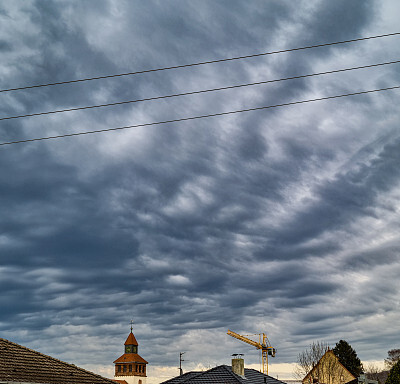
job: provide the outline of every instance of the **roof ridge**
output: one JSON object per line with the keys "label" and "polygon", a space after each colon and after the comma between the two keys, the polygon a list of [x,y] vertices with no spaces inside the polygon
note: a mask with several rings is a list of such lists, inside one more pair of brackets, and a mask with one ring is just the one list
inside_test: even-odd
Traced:
{"label": "roof ridge", "polygon": [[[245,368],[245,375],[244,377],[233,372],[232,367],[229,365],[224,364],[216,366],[205,371],[197,372],[189,372],[186,374],[179,376],[173,378],[163,382],[165,384],[169,383],[182,384],[203,383],[203,384],[216,382],[220,383],[224,382],[225,383],[250,384],[260,383],[261,381],[266,382],[261,379],[266,379],[268,384],[284,384],[284,382],[262,373],[255,369],[249,368]],[[185,376],[192,373],[196,373],[193,375]]]}
{"label": "roof ridge", "polygon": [[100,375],[75,365],[76,364],[69,363],[45,354],[41,352],[35,350],[21,345],[3,338],[0,338],[0,341],[2,341],[23,349],[27,350],[43,357],[49,358],[60,363],[74,368],[84,372],[101,378],[105,380],[107,380],[114,384],[116,382],[111,379],[106,378]]}
{"label": "roof ridge", "polygon": [[175,377],[174,377],[163,382],[165,384],[173,381],[177,379],[177,377],[182,378],[184,377],[182,376],[190,376],[182,381],[180,382],[184,383],[204,373],[204,371],[188,371],[179,376]]}
{"label": "roof ridge", "polygon": [[243,378],[239,375],[233,372],[233,371],[232,367],[224,364],[224,365],[221,366],[225,368],[225,370],[227,370],[230,374],[230,375],[236,379],[240,382],[245,382]]}
{"label": "roof ridge", "polygon": [[[199,373],[195,376],[191,378],[186,379],[190,382],[193,378],[198,378],[198,377],[203,375],[205,374],[209,374],[209,372],[217,369],[221,367],[221,365],[214,367],[208,370],[202,371],[194,371]],[[189,371],[188,373],[190,373]]]}
{"label": "roof ridge", "polygon": [[240,382],[242,382],[242,381],[241,377],[233,373],[233,372],[230,366],[223,364],[202,372],[201,371],[200,375],[196,376],[196,378],[204,374],[208,374],[213,371],[221,368],[228,372],[231,377],[232,375],[232,377]]}

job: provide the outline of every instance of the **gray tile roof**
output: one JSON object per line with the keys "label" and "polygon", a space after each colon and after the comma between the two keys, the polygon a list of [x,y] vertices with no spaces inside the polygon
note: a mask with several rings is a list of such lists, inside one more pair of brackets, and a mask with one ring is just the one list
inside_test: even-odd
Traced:
{"label": "gray tile roof", "polygon": [[263,374],[256,370],[245,368],[245,373],[244,377],[234,374],[231,367],[226,365],[221,365],[207,371],[201,372],[190,372],[166,381],[161,384],[237,384],[283,384],[283,382],[267,375]]}
{"label": "gray tile roof", "polygon": [[0,338],[0,382],[15,382],[53,384],[115,384],[114,380],[103,378],[103,377],[73,365],[64,362],[7,340]]}
{"label": "gray tile roof", "polygon": [[187,380],[192,379],[196,376],[200,375],[201,374],[205,372],[199,371],[192,371],[176,377],[167,381],[164,383],[173,384],[185,383]]}

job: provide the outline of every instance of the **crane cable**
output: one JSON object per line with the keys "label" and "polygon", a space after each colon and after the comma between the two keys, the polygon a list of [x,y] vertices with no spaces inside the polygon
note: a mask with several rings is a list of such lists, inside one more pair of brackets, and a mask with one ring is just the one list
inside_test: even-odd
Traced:
{"label": "crane cable", "polygon": [[0,143],[0,146],[46,140],[77,136],[121,130],[141,127],[186,121],[212,117],[223,116],[240,113],[287,106],[306,103],[339,98],[344,97],[366,94],[396,89],[400,89],[400,86],[393,86],[391,87],[383,88],[338,95],[317,98],[272,105],[245,109],[232,111],[215,113],[211,114],[188,117],[180,118],[169,120],[154,122],[133,125],[121,127],[101,129],[97,130],[73,133],[60,135],[29,139],[14,141]]}
{"label": "crane cable", "polygon": [[5,89],[1,89],[0,93],[5,92],[15,91],[35,88],[83,82],[118,77],[142,74],[146,73],[162,71],[190,67],[223,62],[245,59],[269,55],[303,50],[322,47],[355,42],[392,36],[400,35],[400,31],[395,33],[392,33],[359,38],[334,42],[307,46],[295,48],[267,52],[221,59],[205,61],[201,62],[157,68],[124,73],[109,75],[86,78],[64,81],[42,84]]}
{"label": "crane cable", "polygon": [[334,70],[310,74],[277,79],[256,82],[222,87],[202,90],[166,95],[118,102],[96,105],[79,107],[57,110],[42,112],[20,115],[4,117],[0,117],[0,121],[22,118],[39,116],[53,114],[76,111],[96,108],[100,108],[121,105],[140,102],[151,101],[170,98],[206,93],[210,92],[226,90],[250,86],[266,84],[283,81],[305,78],[336,73],[348,71],[375,67],[393,64],[400,63],[400,60],[368,65]]}

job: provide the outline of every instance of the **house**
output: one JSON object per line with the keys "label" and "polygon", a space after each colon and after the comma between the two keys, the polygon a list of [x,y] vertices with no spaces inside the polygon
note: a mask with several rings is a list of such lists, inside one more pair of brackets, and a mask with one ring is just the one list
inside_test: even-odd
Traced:
{"label": "house", "polygon": [[115,384],[114,380],[108,379],[73,365],[54,358],[12,342],[5,339],[0,338],[0,383],[4,383],[8,384],[17,383],[32,384],[36,383],[57,384]]}
{"label": "house", "polygon": [[221,365],[206,371],[192,371],[163,382],[162,384],[239,384],[285,384],[283,382],[253,369],[244,368],[244,360],[240,358],[234,358],[232,361],[232,366]]}
{"label": "house", "polygon": [[320,383],[327,384],[342,384],[353,383],[357,378],[342,365],[337,357],[332,350],[328,350],[321,358],[315,366],[305,377],[302,382],[304,384]]}

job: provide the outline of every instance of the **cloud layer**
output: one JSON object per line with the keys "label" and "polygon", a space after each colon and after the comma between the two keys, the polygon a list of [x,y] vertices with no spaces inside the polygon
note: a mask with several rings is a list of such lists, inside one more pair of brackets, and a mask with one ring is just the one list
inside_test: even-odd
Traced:
{"label": "cloud layer", "polygon": [[[249,363],[258,362],[257,352],[226,335],[227,328],[243,333],[266,332],[278,352],[276,362],[290,364],[311,341],[323,340],[333,344],[342,338],[350,342],[362,360],[383,359],[399,332],[400,263],[399,258],[400,137],[397,90],[374,94],[122,131],[0,147],[1,179],[0,259],[0,324],[1,336],[79,365],[108,366],[119,355],[133,317],[141,354],[154,366],[174,366],[179,352],[185,350],[192,365],[226,363],[231,353],[245,352]],[[392,16],[397,6],[394,2],[360,1],[311,2],[269,1],[151,1],[77,1],[2,3],[0,7],[1,89],[157,68],[397,32]],[[399,59],[398,36],[216,64],[118,78],[1,93],[0,117],[127,100],[300,75]],[[399,66],[395,65],[158,101],[36,117],[1,121],[1,142],[138,124],[277,104],[399,85]]]}

